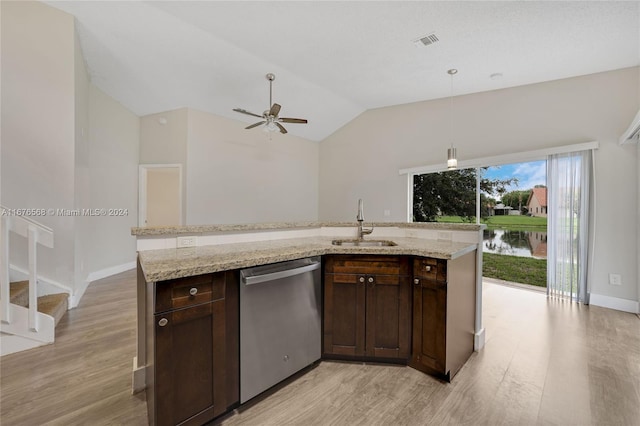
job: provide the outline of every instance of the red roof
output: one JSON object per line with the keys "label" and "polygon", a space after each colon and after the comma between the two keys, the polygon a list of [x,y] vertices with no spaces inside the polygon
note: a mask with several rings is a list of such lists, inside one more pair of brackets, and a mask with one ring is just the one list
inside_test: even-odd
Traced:
{"label": "red roof", "polygon": [[531,193],[527,202],[527,205],[529,205],[532,197],[536,197],[536,198],[538,202],[541,207],[546,207],[547,205],[547,188],[533,188]]}

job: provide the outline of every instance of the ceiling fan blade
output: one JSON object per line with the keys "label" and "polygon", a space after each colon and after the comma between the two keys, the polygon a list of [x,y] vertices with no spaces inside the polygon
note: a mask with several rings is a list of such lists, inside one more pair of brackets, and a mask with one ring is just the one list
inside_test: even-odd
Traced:
{"label": "ceiling fan blade", "polygon": [[233,111],[249,115],[260,118],[264,118],[263,117],[262,115],[258,115],[254,113],[247,111],[243,109],[238,108],[234,108]]}
{"label": "ceiling fan blade", "polygon": [[271,108],[269,112],[269,115],[275,117],[279,114],[281,107],[279,104],[275,103],[274,103]]}
{"label": "ceiling fan blade", "polygon": [[276,122],[275,123],[278,127],[279,128],[281,133],[284,134],[288,133],[287,131],[280,123]]}
{"label": "ceiling fan blade", "polygon": [[258,126],[262,125],[263,124],[267,122],[265,121],[260,121],[262,122],[258,122],[251,125],[247,127],[244,128],[246,129],[251,129]]}
{"label": "ceiling fan blade", "polygon": [[294,118],[280,118],[279,120],[280,122],[289,123],[293,123],[304,124],[308,123],[308,120],[304,119]]}

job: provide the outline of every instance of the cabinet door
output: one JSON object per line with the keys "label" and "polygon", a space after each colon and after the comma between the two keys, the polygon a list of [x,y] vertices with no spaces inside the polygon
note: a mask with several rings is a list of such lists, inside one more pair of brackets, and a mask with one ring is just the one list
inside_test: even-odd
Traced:
{"label": "cabinet door", "polygon": [[411,366],[422,371],[433,373],[446,374],[446,308],[447,294],[446,283],[420,278],[414,278],[413,293],[413,337],[412,356],[410,362]]}
{"label": "cabinet door", "polygon": [[411,307],[410,300],[410,278],[406,276],[388,275],[367,276],[366,309],[366,356],[379,358],[408,359],[410,348]]}
{"label": "cabinet door", "polygon": [[225,398],[226,375],[225,370],[226,355],[225,338],[225,299],[220,299],[212,302],[155,315],[155,324],[156,414],[155,419],[157,425],[201,424],[224,412],[227,406]]}
{"label": "cabinet door", "polygon": [[324,282],[325,289],[324,310],[324,354],[332,355],[363,356],[365,351],[365,276],[353,274],[326,274]]}

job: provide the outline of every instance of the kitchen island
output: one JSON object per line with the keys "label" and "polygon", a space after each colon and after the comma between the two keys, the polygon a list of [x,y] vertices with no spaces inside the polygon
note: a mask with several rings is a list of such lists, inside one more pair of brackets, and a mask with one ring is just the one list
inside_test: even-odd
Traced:
{"label": "kitchen island", "polygon": [[[151,423],[202,422],[234,408],[238,403],[238,293],[240,269],[317,256],[323,262],[323,359],[334,359],[401,363],[450,381],[473,350],[482,347],[484,333],[481,322],[481,257],[482,225],[381,223],[374,224],[374,232],[364,239],[392,241],[392,246],[350,246],[333,244],[335,239],[354,238],[357,231],[354,223],[298,223],[278,224],[192,226],[169,228],[133,228],[132,233],[138,237],[138,354],[134,361],[133,390],[147,389]],[[208,395],[200,406],[207,409],[183,407],[203,393],[184,399],[185,379],[193,380],[195,376],[181,372],[172,376],[165,370],[182,362],[178,344],[185,346],[191,333],[200,346],[187,354],[190,362],[193,353],[205,354],[196,360],[211,379],[204,389]],[[167,401],[154,403],[158,395],[170,396],[194,418],[183,415],[168,421],[161,412],[154,413],[158,406],[171,406]],[[169,352],[173,358],[162,361]]]}

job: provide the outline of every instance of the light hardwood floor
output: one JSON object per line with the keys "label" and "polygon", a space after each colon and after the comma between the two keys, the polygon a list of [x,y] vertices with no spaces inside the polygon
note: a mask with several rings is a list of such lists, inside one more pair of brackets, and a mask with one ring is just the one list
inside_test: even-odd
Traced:
{"label": "light hardwood floor", "polygon": [[54,344],[0,358],[0,422],[2,426],[18,425],[31,426],[47,424],[56,425],[98,425],[103,424],[142,425],[147,423],[145,394],[131,395],[131,381],[132,361],[135,354],[136,330],[136,271],[130,271],[91,283],[87,289],[78,307],[67,312],[56,328],[56,340]]}
{"label": "light hardwood floor", "polygon": [[[351,363],[325,362],[236,412],[214,423],[225,425],[325,425],[397,425],[636,425],[640,424],[640,319],[634,315],[596,307],[586,307],[547,299],[544,294],[485,282],[484,289],[484,320],[487,331],[486,347],[471,358],[449,385],[407,367]],[[130,395],[132,359],[135,353],[135,273],[128,272],[90,284],[79,308],[68,312],[58,328],[56,344],[1,358],[0,422],[3,426],[53,424],[58,425],[146,424],[146,406],[143,394]]]}

